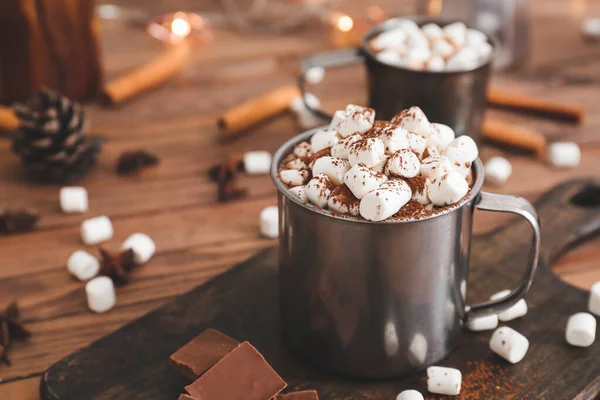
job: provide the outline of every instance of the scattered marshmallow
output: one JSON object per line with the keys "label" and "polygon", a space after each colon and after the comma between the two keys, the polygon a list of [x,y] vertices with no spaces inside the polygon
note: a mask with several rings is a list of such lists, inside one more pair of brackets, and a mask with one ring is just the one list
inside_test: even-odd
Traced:
{"label": "scattered marshmallow", "polygon": [[372,167],[380,163],[385,156],[385,147],[383,141],[379,138],[371,138],[373,137],[359,140],[351,144],[348,148],[348,160],[352,166],[360,163],[364,164],[368,167]]}
{"label": "scattered marshmallow", "polygon": [[600,18],[596,17],[588,17],[583,20],[581,28],[583,35],[588,39],[600,39]]}
{"label": "scattered marshmallow", "polygon": [[427,146],[435,146],[439,152],[443,152],[450,144],[455,138],[455,134],[452,128],[444,124],[438,123],[431,123],[431,129],[429,134],[427,137]]}
{"label": "scattered marshmallow", "polygon": [[473,139],[468,136],[464,135],[456,138],[447,146],[443,153],[449,160],[453,169],[458,172],[464,179],[471,169],[472,162],[478,157],[478,149],[476,144]]}
{"label": "scattered marshmallow", "polygon": [[565,336],[566,340],[570,345],[578,347],[589,347],[595,341],[596,331],[596,320],[594,316],[588,313],[581,312],[575,314],[570,317],[567,323]]}
{"label": "scattered marshmallow", "polygon": [[325,69],[321,67],[313,67],[309,69],[308,69],[305,74],[305,79],[308,83],[313,84],[318,84],[322,82],[325,76]]}
{"label": "scattered marshmallow", "polygon": [[363,164],[355,164],[344,176],[344,182],[352,192],[357,199],[362,199],[369,193],[373,191],[389,179],[386,175],[373,171]]}
{"label": "scattered marshmallow", "polygon": [[90,254],[82,250],[76,250],[69,258],[67,262],[67,268],[69,272],[82,282],[90,279],[97,275],[100,268],[99,260]]}
{"label": "scattered marshmallow", "polygon": [[466,326],[470,331],[482,331],[496,329],[498,325],[498,316],[494,314],[485,317],[473,318],[468,320]]}
{"label": "scattered marshmallow", "polygon": [[94,245],[110,239],[113,237],[114,231],[111,221],[107,216],[100,216],[94,218],[88,219],[82,222],[81,227],[81,237],[83,242],[88,245]]}
{"label": "scattered marshmallow", "polygon": [[593,283],[591,288],[588,303],[588,310],[593,314],[600,316],[600,281]]}
{"label": "scattered marshmallow", "polygon": [[409,146],[410,150],[414,152],[419,158],[422,157],[423,153],[427,146],[427,141],[424,137],[419,134],[414,134],[416,133],[409,132],[408,139],[409,137]]}
{"label": "scattered marshmallow", "polygon": [[63,187],[60,191],[60,205],[63,212],[68,213],[83,213],[88,211],[88,197],[87,190],[83,187]]}
{"label": "scattered marshmallow", "polygon": [[293,187],[298,186],[302,186],[307,180],[309,176],[309,172],[305,170],[285,169],[280,171],[279,176],[282,182],[289,186]]}
{"label": "scattered marshmallow", "polygon": [[356,133],[345,138],[336,144],[332,146],[331,151],[331,156],[337,158],[348,159],[348,147],[359,140],[363,139],[362,134]]}
{"label": "scattered marshmallow", "polygon": [[328,156],[324,156],[316,160],[313,166],[312,170],[313,176],[324,174],[328,176],[332,181],[336,185],[341,185],[343,182],[343,178],[345,174],[350,168],[350,163],[346,160],[332,157]]}
{"label": "scattered marshmallow", "polygon": [[396,400],[424,400],[424,399],[423,395],[419,392],[415,390],[406,390],[404,391],[403,391],[397,396]]}
{"label": "scattered marshmallow", "polygon": [[250,152],[246,152],[243,157],[243,163],[245,172],[252,174],[268,174],[270,170],[272,159],[271,153],[267,151],[252,151]]}
{"label": "scattered marshmallow", "polygon": [[[527,314],[528,308],[525,299],[521,299],[511,307],[498,315],[499,321],[506,322],[521,317]],[[491,301],[499,300],[508,296],[512,292],[508,289],[499,292],[491,296],[490,299]]]}
{"label": "scattered marshmallow", "polygon": [[512,173],[512,166],[510,162],[506,159],[502,157],[496,156],[490,159],[485,165],[484,169],[485,173],[485,181],[490,184],[500,186],[506,183]]}
{"label": "scattered marshmallow", "polygon": [[381,129],[380,139],[383,141],[385,153],[388,154],[392,154],[402,149],[406,149],[410,147],[409,140],[409,132],[405,129],[403,127],[392,124]]}
{"label": "scattered marshmallow", "polygon": [[389,180],[374,191],[367,194],[360,202],[360,215],[364,218],[371,221],[381,221],[390,217],[396,213],[411,199],[412,195],[411,189],[405,181],[400,179]]}
{"label": "scattered marshmallow", "polygon": [[580,162],[581,156],[580,148],[576,143],[570,142],[557,142],[549,145],[548,150],[548,159],[553,166],[559,168],[573,168],[578,166]]}
{"label": "scattered marshmallow", "polygon": [[385,171],[386,175],[391,175],[406,178],[412,178],[418,175],[420,168],[420,162],[417,156],[411,151],[407,149],[401,149],[390,156],[386,164]]}
{"label": "scattered marshmallow", "polygon": [[262,235],[268,238],[277,238],[279,234],[278,215],[278,206],[268,206],[261,211],[260,216],[260,231]]}
{"label": "scattered marshmallow", "polygon": [[358,132],[363,133],[371,129],[374,122],[375,114],[374,109],[350,104],[346,108],[344,111],[338,110],[334,115],[329,128],[331,131],[339,133],[342,137],[346,137]]}
{"label": "scattered marshmallow", "polygon": [[438,177],[442,177],[452,171],[452,166],[449,159],[444,156],[431,156],[424,159],[421,163],[420,170],[420,174],[427,177],[432,180]]}
{"label": "scattered marshmallow", "polygon": [[308,202],[308,198],[305,192],[305,186],[297,186],[290,189],[289,190],[292,194],[296,196],[303,202]]}
{"label": "scattered marshmallow", "polygon": [[148,235],[141,233],[134,233],[127,238],[122,245],[121,249],[123,250],[132,249],[134,253],[134,261],[138,264],[143,264],[147,262],[154,254],[156,250],[156,246],[154,242]]}
{"label": "scattered marshmallow", "polygon": [[527,338],[515,330],[507,326],[503,326],[495,330],[490,340],[489,345],[491,350],[498,355],[513,364],[515,364],[521,361],[527,353],[529,346],[529,342]]}
{"label": "scattered marshmallow", "polygon": [[101,276],[93,279],[88,282],[85,287],[88,305],[91,311],[98,313],[103,313],[110,310],[116,304],[116,296],[113,282],[109,277]]}
{"label": "scattered marshmallow", "polygon": [[375,166],[371,167],[372,170],[379,173],[383,173],[387,164],[389,157],[388,155],[384,155],[380,163],[376,164]]}
{"label": "scattered marshmallow", "polygon": [[312,148],[309,142],[302,142],[297,145],[294,149],[294,155],[297,157],[304,157],[309,155],[312,154]]}
{"label": "scattered marshmallow", "polygon": [[405,129],[409,132],[415,133],[424,136],[430,131],[430,124],[426,116],[422,110],[416,106],[411,107],[402,111],[392,118],[391,123],[397,124]]}
{"label": "scattered marshmallow", "polygon": [[359,208],[360,202],[352,193],[346,185],[340,185],[333,190],[330,195],[328,199],[328,208],[333,211],[343,214],[349,214],[355,216],[359,216]]}
{"label": "scattered marshmallow", "polygon": [[435,366],[427,367],[428,385],[428,390],[430,393],[446,395],[457,395],[460,393],[462,380],[462,374],[458,369]]}
{"label": "scattered marshmallow", "polygon": [[428,187],[428,196],[432,203],[438,206],[443,206],[452,204],[457,202],[465,196],[469,190],[469,186],[465,179],[458,173],[454,171],[450,171],[448,174],[432,179],[430,184]]}
{"label": "scattered marshmallow", "polygon": [[339,142],[339,138],[335,131],[329,130],[321,130],[311,136],[311,147],[313,152],[315,153],[319,151],[332,146]]}
{"label": "scattered marshmallow", "polygon": [[328,198],[335,186],[331,179],[327,175],[323,174],[319,174],[314,176],[308,183],[305,188],[305,192],[309,201],[314,204],[322,208],[326,206],[328,202]]}
{"label": "scattered marshmallow", "polygon": [[432,23],[428,23],[424,25],[421,28],[422,33],[430,40],[434,40],[443,39],[445,35],[444,31],[442,29],[438,24]]}
{"label": "scattered marshmallow", "polygon": [[445,26],[443,29],[446,39],[456,47],[462,47],[466,44],[467,40],[468,31],[466,25],[461,22],[456,22]]}

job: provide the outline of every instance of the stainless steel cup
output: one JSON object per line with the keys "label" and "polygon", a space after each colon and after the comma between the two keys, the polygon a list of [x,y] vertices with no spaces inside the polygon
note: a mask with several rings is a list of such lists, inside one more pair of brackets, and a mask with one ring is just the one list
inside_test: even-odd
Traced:
{"label": "stainless steel cup", "polygon": [[[278,165],[291,152],[296,144],[309,139],[315,130],[311,130],[287,142],[276,152],[270,174],[278,190],[280,229],[279,251],[282,328],[285,341],[298,355],[319,365],[341,373],[362,377],[391,377],[422,369],[442,359],[457,346],[466,320],[506,310],[524,296],[531,284],[537,265],[540,241],[538,217],[532,205],[524,198],[480,192],[484,172],[480,159],[474,163],[474,184],[470,192],[455,209],[416,221],[385,222],[377,223],[339,216],[303,203],[287,189],[277,176]],[[525,217],[533,229],[533,242],[526,272],[516,288],[505,299],[467,306],[465,302],[473,213],[475,209],[514,213]]]}
{"label": "stainless steel cup", "polygon": [[[318,54],[303,60],[301,64],[302,73],[299,80],[300,90],[305,91],[304,75],[308,69],[315,67],[329,68],[364,62],[368,71],[369,105],[375,109],[379,119],[389,120],[397,113],[412,106],[419,106],[430,120],[448,125],[459,135],[467,134],[479,143],[481,124],[486,105],[486,94],[493,56],[485,63],[474,69],[462,71],[443,71],[439,72],[414,70],[385,64],[377,60],[368,45],[370,39],[382,32],[396,27],[403,18],[394,18],[386,21],[370,29],[364,36],[358,49],[341,50]],[[415,21],[421,25],[430,22],[436,22],[443,26],[450,22],[415,17]],[[332,117],[321,110],[316,110],[305,101],[307,107],[324,120]],[[489,37],[490,44],[495,42]]]}

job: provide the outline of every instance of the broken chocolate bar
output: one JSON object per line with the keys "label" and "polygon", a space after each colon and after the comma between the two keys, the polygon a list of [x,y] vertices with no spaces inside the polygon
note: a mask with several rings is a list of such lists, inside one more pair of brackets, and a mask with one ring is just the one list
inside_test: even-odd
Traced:
{"label": "broken chocolate bar", "polygon": [[314,390],[306,390],[302,391],[286,393],[275,396],[273,400],[319,400],[317,392]]}
{"label": "broken chocolate bar", "polygon": [[249,342],[243,342],[192,384],[184,388],[193,397],[200,400],[208,399],[215,400],[268,400],[272,398],[285,388],[287,384],[282,379],[273,369],[256,349]]}
{"label": "broken chocolate bar", "polygon": [[170,357],[171,364],[185,376],[191,380],[196,380],[203,374],[239,345],[239,342],[224,334],[214,329],[208,329],[182,347]]}

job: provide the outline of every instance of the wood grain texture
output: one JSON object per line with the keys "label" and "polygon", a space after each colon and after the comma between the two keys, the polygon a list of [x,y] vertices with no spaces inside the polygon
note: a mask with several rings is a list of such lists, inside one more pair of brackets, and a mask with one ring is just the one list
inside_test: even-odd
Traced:
{"label": "wood grain texture", "polygon": [[[38,232],[0,239],[0,305],[19,298],[26,323],[35,334],[29,343],[17,343],[11,352],[13,367],[0,366],[0,399],[27,399],[36,392],[40,374],[54,362],[230,268],[274,242],[258,237],[258,215],[262,207],[276,203],[275,191],[268,177],[241,177],[240,184],[250,188],[250,198],[238,203],[215,205],[216,189],[205,176],[207,168],[228,155],[251,150],[274,150],[300,130],[289,113],[256,128],[253,133],[228,144],[217,144],[216,117],[226,109],[274,88],[295,82],[299,61],[307,55],[330,48],[324,29],[317,27],[286,35],[257,35],[218,30],[212,43],[194,50],[190,68],[165,85],[116,108],[107,109],[93,105],[86,106],[95,133],[105,136],[107,141],[97,167],[81,183],[90,191],[90,213],[83,215],[63,215],[58,208],[58,187],[23,184],[18,161],[5,141],[0,142],[0,207],[34,206],[43,213]],[[522,195],[532,200],[556,184],[576,177],[599,176],[600,142],[600,104],[596,99],[600,82],[600,47],[582,41],[579,28],[584,15],[600,15],[600,1],[568,2],[557,0],[532,0],[533,49],[529,64],[523,70],[495,74],[493,84],[506,89],[557,101],[581,104],[587,112],[585,125],[578,126],[492,109],[488,111],[491,116],[542,132],[550,140],[571,140],[582,144],[582,165],[575,170],[556,170],[526,154],[506,148],[484,146],[480,154],[485,161],[495,154],[510,158],[515,174],[503,188],[485,186],[485,190]],[[83,285],[67,276],[65,265],[68,256],[81,246],[78,231],[82,219],[105,214],[113,219],[117,236],[106,245],[115,250],[131,232],[145,232],[155,239],[159,250],[149,264],[135,271],[131,284],[119,289],[117,307],[106,315],[91,314],[86,307]],[[139,29],[112,22],[104,22],[102,32],[106,78],[110,80],[156,57],[164,47]],[[359,66],[330,72],[321,86],[310,88],[330,111],[352,102],[366,102],[364,72]],[[559,258],[556,268],[570,284],[586,288],[600,278],[598,238]],[[122,150],[144,148],[162,157],[161,167],[137,177],[118,177],[113,173],[114,163]],[[177,8],[219,11],[217,2],[189,0],[120,0],[113,3],[146,9],[153,15]],[[507,222],[506,217],[492,213],[476,213],[475,230],[481,233]],[[17,51],[12,46],[0,48],[0,52]],[[361,10],[361,2],[348,4]]]}
{"label": "wood grain texture", "polygon": [[[238,340],[248,340],[256,346],[293,389],[316,389],[323,400],[391,399],[401,390],[413,388],[426,392],[423,373],[400,379],[362,382],[333,375],[302,362],[298,355],[291,355],[281,341],[278,294],[278,265],[276,249],[270,249],[215,279],[54,365],[41,377],[42,400],[132,398],[157,399],[173,398],[180,392],[183,379],[167,365],[166,360],[179,347],[207,328],[216,328]],[[563,329],[569,316],[587,306],[587,293],[561,282],[549,268],[553,260],[566,248],[600,231],[600,179],[567,183],[552,190],[536,203],[541,222],[543,242],[539,270],[527,298],[529,310],[528,317],[506,323],[528,337],[530,344],[527,356],[518,365],[512,365],[494,355],[488,348],[490,332],[466,333],[461,346],[440,364],[462,370],[464,386],[458,399],[570,399],[574,398],[593,399],[600,393],[600,366],[596,361],[600,354],[600,343],[584,349],[570,347],[565,343]],[[467,288],[469,299],[487,299],[491,294],[513,285],[523,272],[529,244],[522,239],[532,234],[527,224],[517,220],[496,231],[473,238],[471,274]]]}

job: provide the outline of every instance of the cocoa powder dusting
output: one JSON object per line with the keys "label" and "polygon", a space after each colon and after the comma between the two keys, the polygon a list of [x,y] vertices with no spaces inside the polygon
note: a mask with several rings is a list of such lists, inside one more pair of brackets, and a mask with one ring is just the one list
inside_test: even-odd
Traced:
{"label": "cocoa powder dusting", "polygon": [[425,190],[426,186],[427,177],[423,176],[416,176],[412,178],[406,178],[404,179],[407,183],[411,189],[412,193],[423,194]]}
{"label": "cocoa powder dusting", "polygon": [[419,201],[415,200],[411,200],[403,206],[394,216],[399,219],[409,219],[413,218],[422,217],[426,212],[424,207]]}
{"label": "cocoa powder dusting", "polygon": [[307,165],[311,165],[318,159],[322,157],[329,156],[331,156],[331,147],[330,147],[323,149],[309,156],[301,157],[302,161],[304,161]]}
{"label": "cocoa powder dusting", "polygon": [[332,191],[331,196],[334,200],[332,200],[336,203],[350,207],[353,206],[358,206],[360,202],[354,195],[351,191],[346,184],[343,184],[338,186]]}

